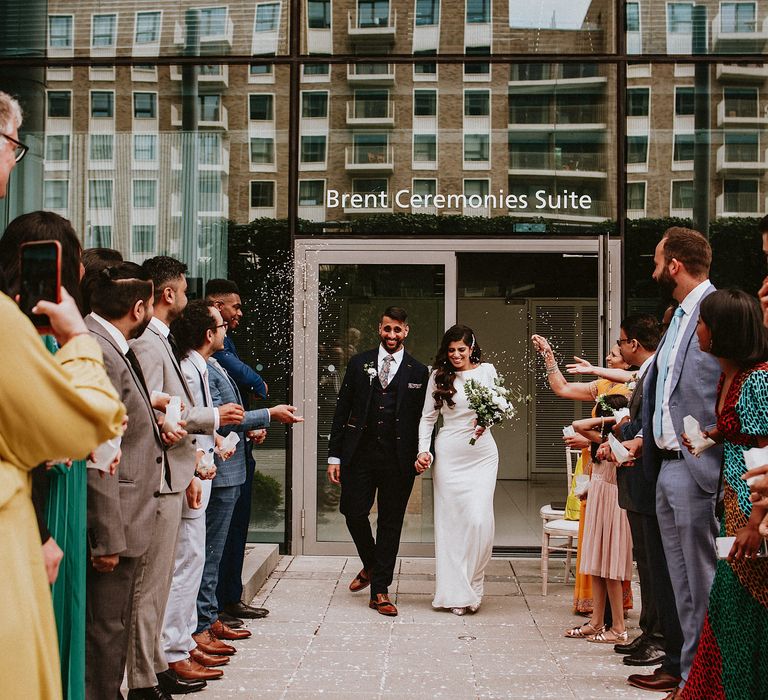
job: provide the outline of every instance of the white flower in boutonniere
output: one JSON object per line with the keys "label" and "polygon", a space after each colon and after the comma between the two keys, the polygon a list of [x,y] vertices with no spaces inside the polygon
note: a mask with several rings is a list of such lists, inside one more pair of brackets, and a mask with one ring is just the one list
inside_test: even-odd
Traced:
{"label": "white flower in boutonniere", "polygon": [[638,374],[636,372],[629,381],[625,384],[627,388],[630,392],[634,391],[637,385],[638,378]]}
{"label": "white flower in boutonniere", "polygon": [[376,367],[374,363],[369,362],[364,364],[363,368],[369,378],[369,384],[372,383],[373,379],[377,376],[378,372]]}

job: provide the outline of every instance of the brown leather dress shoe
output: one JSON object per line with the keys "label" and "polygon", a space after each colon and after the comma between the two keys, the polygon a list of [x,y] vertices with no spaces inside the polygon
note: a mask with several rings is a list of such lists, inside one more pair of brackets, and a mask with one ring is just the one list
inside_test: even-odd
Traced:
{"label": "brown leather dress shoe", "polygon": [[191,658],[180,661],[169,663],[169,667],[181,678],[185,680],[211,680],[220,678],[223,674],[223,671],[219,669],[206,668]]}
{"label": "brown leather dress shoe", "polygon": [[209,654],[205,652],[198,646],[193,649],[189,652],[191,658],[201,665],[207,667],[213,667],[222,666],[228,664],[230,660],[229,656]]}
{"label": "brown leather dress shoe", "polygon": [[659,668],[651,675],[639,674],[634,674],[629,676],[627,680],[630,685],[646,690],[657,691],[674,691],[679,685],[681,678],[671,674]]}
{"label": "brown leather dress shoe", "polygon": [[221,640],[239,640],[248,638],[253,635],[248,629],[233,629],[224,624],[221,620],[217,619],[211,626],[210,631],[215,637]]}
{"label": "brown leather dress shoe", "polygon": [[210,628],[199,633],[191,635],[194,641],[195,641],[199,649],[208,654],[215,655],[225,655],[229,656],[235,654],[237,650],[233,646],[226,644],[218,639],[212,634]]}
{"label": "brown leather dress shoe", "polygon": [[370,577],[368,573],[365,569],[361,569],[361,570],[352,581],[349,586],[349,590],[353,592],[357,592],[364,589],[370,585]]}
{"label": "brown leather dress shoe", "polygon": [[370,600],[369,605],[370,608],[375,609],[381,614],[387,616],[397,616],[398,612],[396,607],[390,600],[388,594],[378,594]]}

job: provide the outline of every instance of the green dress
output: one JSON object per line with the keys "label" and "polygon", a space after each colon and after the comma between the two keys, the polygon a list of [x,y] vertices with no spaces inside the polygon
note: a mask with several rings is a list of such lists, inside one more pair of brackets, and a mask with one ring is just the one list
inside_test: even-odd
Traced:
{"label": "green dress", "polygon": [[[74,461],[71,468],[57,466],[50,470],[50,486],[45,509],[46,522],[52,537],[64,553],[57,579],[52,588],[53,607],[58,632],[62,682],[64,697],[70,700],[82,700],[85,696],[85,608],[87,555],[86,524],[86,497],[87,474],[85,461]],[[43,340],[47,348],[54,354],[59,348],[52,336],[44,336]]]}

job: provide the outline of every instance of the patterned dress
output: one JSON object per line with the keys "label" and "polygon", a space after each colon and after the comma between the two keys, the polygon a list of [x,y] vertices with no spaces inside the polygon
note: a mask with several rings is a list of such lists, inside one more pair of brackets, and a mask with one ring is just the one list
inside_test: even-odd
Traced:
{"label": "patterned dress", "polygon": [[[732,561],[719,560],[710,596],[708,610],[698,648],[683,695],[686,700],[751,700],[768,697],[768,559]],[[732,536],[748,522],[752,505],[749,499],[749,488],[741,476],[746,470],[743,451],[757,445],[759,436],[768,437],[768,363],[762,363],[734,377],[716,423],[724,436],[724,484],[725,514],[721,527],[721,536]],[[723,381],[721,377],[718,393],[720,397]]]}

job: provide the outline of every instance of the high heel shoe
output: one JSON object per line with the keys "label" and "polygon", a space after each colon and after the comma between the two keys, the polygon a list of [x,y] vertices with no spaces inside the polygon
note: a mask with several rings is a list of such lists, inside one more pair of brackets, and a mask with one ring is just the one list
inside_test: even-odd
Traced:
{"label": "high heel shoe", "polygon": [[467,607],[454,607],[449,610],[455,615],[460,616],[461,616],[465,615],[467,611]]}
{"label": "high heel shoe", "polygon": [[468,610],[469,613],[474,614],[480,609],[480,601],[476,604],[468,606],[467,610]]}

